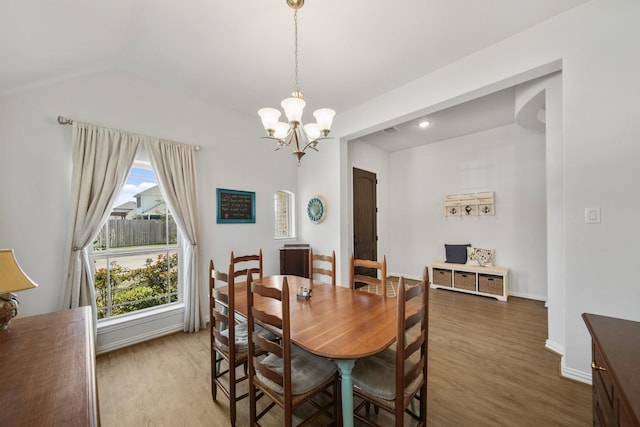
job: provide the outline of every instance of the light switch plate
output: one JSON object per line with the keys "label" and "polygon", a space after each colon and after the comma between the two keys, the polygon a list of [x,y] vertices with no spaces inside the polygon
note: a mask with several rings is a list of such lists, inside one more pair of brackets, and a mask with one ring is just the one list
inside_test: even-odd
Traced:
{"label": "light switch plate", "polygon": [[585,208],[585,216],[584,220],[586,224],[593,223],[600,223],[601,221],[601,210],[598,206],[594,208]]}

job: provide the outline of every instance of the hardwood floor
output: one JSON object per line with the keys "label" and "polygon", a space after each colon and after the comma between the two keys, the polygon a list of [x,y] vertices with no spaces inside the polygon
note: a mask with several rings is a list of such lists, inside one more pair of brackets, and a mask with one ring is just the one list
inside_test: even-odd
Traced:
{"label": "hardwood floor", "polygon": [[[428,393],[428,426],[591,426],[591,386],[560,377],[560,357],[544,348],[546,336],[547,314],[542,302],[512,297],[505,303],[493,299],[442,290],[430,290],[429,366]],[[178,333],[98,356],[96,366],[102,426],[228,426],[228,400],[223,396],[213,403],[210,390],[209,339],[207,330],[194,334]],[[238,403],[238,426],[248,426],[248,401]],[[281,426],[280,419],[271,418],[268,425]],[[384,425],[392,425],[392,420],[384,418]]]}

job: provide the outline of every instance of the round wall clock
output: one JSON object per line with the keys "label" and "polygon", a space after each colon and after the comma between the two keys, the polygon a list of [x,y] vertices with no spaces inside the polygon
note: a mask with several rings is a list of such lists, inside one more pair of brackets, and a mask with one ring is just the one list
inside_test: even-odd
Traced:
{"label": "round wall clock", "polygon": [[307,206],[307,213],[309,218],[312,222],[317,223],[321,222],[324,218],[325,212],[325,206],[324,201],[320,198],[316,196],[310,199]]}

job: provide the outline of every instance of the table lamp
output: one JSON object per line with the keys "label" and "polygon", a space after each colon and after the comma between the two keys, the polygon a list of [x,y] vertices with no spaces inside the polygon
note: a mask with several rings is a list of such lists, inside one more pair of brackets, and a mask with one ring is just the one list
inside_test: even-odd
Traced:
{"label": "table lamp", "polygon": [[0,249],[0,330],[6,329],[11,320],[17,315],[18,300],[15,292],[32,288],[37,286],[23,271],[18,264],[14,254],[13,249]]}

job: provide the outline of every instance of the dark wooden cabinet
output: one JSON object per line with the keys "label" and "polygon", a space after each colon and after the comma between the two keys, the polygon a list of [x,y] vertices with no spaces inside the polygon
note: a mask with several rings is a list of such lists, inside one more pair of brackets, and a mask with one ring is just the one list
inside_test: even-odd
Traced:
{"label": "dark wooden cabinet", "polygon": [[632,321],[586,313],[582,316],[592,337],[592,366],[593,402],[593,426],[640,426],[640,322]]}
{"label": "dark wooden cabinet", "polygon": [[310,246],[306,244],[285,244],[283,248],[280,249],[280,274],[294,275],[309,278],[309,261],[308,261]]}

